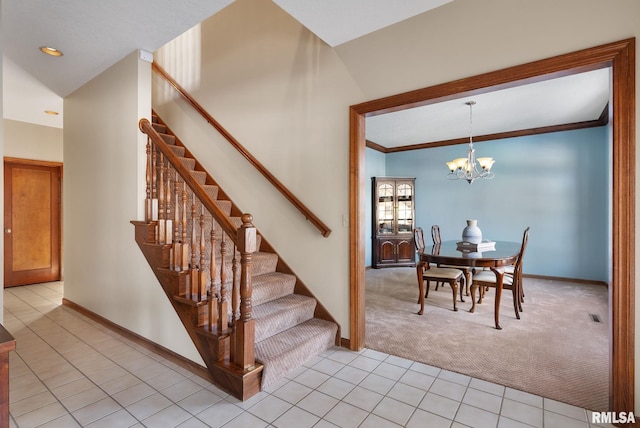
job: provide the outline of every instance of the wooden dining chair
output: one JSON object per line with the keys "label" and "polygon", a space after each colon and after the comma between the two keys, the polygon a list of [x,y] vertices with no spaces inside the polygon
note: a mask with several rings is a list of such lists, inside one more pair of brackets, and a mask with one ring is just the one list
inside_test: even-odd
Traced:
{"label": "wooden dining chair", "polygon": [[[522,307],[522,303],[524,303],[524,291],[522,277],[522,272],[523,268],[521,263],[518,270],[516,269],[516,265],[505,266],[505,276],[509,276],[513,277],[515,275],[519,276],[514,280],[516,280],[518,287],[519,303],[518,301],[519,310],[523,311]],[[525,230],[523,237],[523,242],[521,250],[521,257],[523,257],[528,243],[529,226]]]}
{"label": "wooden dining chair", "polygon": [[[522,301],[523,297],[522,284],[522,263],[525,251],[528,241],[530,227],[527,227],[524,232],[519,254],[513,267],[513,275],[505,274],[505,268],[499,268],[503,274],[503,289],[512,291],[514,310],[517,319],[520,319],[520,312],[522,312]],[[496,275],[491,269],[474,273],[471,288],[471,295],[475,305],[475,290],[480,287],[482,289],[492,287],[496,288],[497,282]],[[478,302],[481,303],[485,293],[480,292]]]}
{"label": "wooden dining chair", "polygon": [[[417,265],[417,271],[419,287],[419,297],[418,302],[420,305],[419,315],[424,314],[424,300],[428,295],[430,286],[430,282],[445,282],[449,283],[452,289],[453,301],[453,310],[457,312],[457,298],[458,290],[460,290],[460,300],[464,302],[462,294],[463,285],[467,283],[463,273],[460,269],[431,266],[427,263],[419,262]],[[414,240],[416,248],[418,254],[422,253],[425,249],[423,229],[417,226],[414,230]]]}
{"label": "wooden dining chair", "polygon": [[[470,266],[464,266],[442,265],[438,265],[438,267],[454,268],[462,271],[465,277],[465,295],[469,296],[469,288],[471,283],[472,269]],[[434,245],[440,244],[442,242],[441,238],[440,229],[438,225],[432,225],[431,230],[432,240]],[[435,289],[438,290],[438,282]]]}

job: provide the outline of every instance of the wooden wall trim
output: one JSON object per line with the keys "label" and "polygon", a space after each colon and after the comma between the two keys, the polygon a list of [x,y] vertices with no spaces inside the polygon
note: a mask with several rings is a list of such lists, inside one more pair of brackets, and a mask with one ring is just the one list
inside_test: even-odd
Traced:
{"label": "wooden wall trim", "polygon": [[561,282],[568,282],[582,284],[587,284],[607,287],[610,285],[604,281],[584,280],[586,279],[560,277],[540,275],[530,274],[523,273],[523,277],[529,278]]}
{"label": "wooden wall trim", "polygon": [[[597,120],[587,121],[565,124],[511,131],[499,133],[480,135],[473,137],[474,143],[485,141],[492,141],[502,139],[536,135],[548,133],[569,131],[602,126],[608,124],[608,116],[601,115]],[[392,147],[388,148],[367,140],[366,147],[385,153],[391,153],[432,148],[455,145],[466,144],[470,143],[468,137],[416,144]],[[603,113],[608,112],[608,108],[605,108]]]}
{"label": "wooden wall trim", "polygon": [[612,123],[613,133],[612,244],[612,283],[609,289],[611,330],[610,343],[610,412],[634,412],[635,316],[634,310],[635,266],[635,132],[635,39],[631,38],[517,66],[354,105],[350,109],[350,295],[351,299],[350,340],[351,349],[358,350],[365,346],[364,298],[364,207],[367,202],[364,197],[365,166],[364,161],[365,135],[365,118],[376,115],[525,84],[607,67],[611,67],[613,71]]}
{"label": "wooden wall trim", "polygon": [[4,162],[13,163],[23,164],[28,165],[32,165],[50,167],[62,167],[63,163],[59,162],[39,160],[28,159],[11,157],[4,157]]}
{"label": "wooden wall trim", "polygon": [[611,368],[610,373],[610,410],[617,412],[634,411],[635,319],[635,223],[636,219],[635,204],[636,147],[635,108],[635,39],[629,39],[625,45],[620,47],[612,59],[613,79],[613,184],[612,261],[613,283],[609,290],[610,304],[611,335],[609,339]]}
{"label": "wooden wall trim", "polygon": [[365,217],[364,203],[365,195],[365,116],[350,108],[350,155],[349,159],[350,167],[350,223],[349,234],[350,240],[349,244],[350,260],[350,335],[349,342],[351,350],[359,350],[364,346],[365,334],[365,236],[364,225],[362,221]]}

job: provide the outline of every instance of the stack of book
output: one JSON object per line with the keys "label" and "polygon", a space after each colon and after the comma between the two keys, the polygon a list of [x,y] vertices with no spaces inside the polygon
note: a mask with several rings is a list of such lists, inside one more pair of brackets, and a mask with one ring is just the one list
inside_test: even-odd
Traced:
{"label": "stack of book", "polygon": [[461,251],[470,252],[477,252],[490,251],[495,250],[495,242],[488,240],[484,240],[479,243],[474,243],[463,241],[457,242],[457,249]]}

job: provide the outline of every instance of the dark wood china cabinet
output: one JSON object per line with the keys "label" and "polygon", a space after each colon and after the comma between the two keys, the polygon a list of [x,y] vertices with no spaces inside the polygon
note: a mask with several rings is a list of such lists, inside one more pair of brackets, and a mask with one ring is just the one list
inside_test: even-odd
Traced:
{"label": "dark wood china cabinet", "polygon": [[413,235],[415,207],[415,178],[373,177],[372,194],[373,198],[372,219],[373,217],[372,246],[372,268],[404,266],[415,266],[415,251]]}

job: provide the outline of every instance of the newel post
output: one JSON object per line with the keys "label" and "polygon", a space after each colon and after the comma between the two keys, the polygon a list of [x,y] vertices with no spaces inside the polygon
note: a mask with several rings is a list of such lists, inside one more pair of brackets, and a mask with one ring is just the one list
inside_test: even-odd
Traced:
{"label": "newel post", "polygon": [[235,365],[244,370],[252,369],[255,365],[255,321],[252,317],[252,255],[256,250],[256,230],[252,223],[253,217],[249,214],[242,214],[242,225],[237,232],[237,247],[241,254],[241,264],[240,268],[241,272],[240,283],[240,317],[236,324]]}

